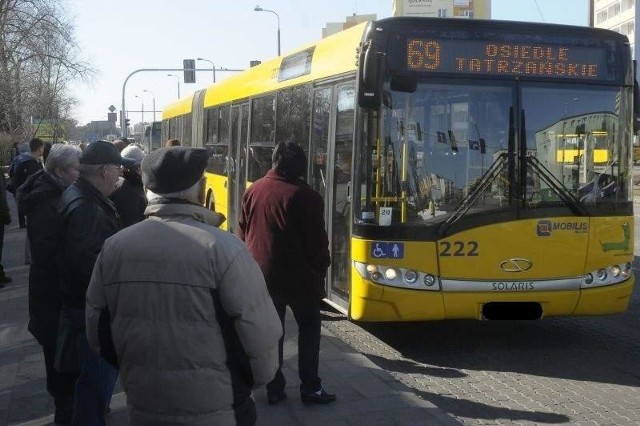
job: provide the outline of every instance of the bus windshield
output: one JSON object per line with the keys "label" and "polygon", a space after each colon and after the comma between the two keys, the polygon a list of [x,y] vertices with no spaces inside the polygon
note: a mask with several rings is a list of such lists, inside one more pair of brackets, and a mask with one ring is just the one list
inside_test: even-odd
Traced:
{"label": "bus windshield", "polygon": [[[628,144],[622,142],[631,140],[631,136],[617,125],[620,121],[626,122],[631,118],[626,116],[624,102],[630,99],[624,96],[625,92],[613,87],[528,85],[522,87],[522,104],[526,119],[526,138],[527,150],[532,152],[540,163],[568,190],[582,203],[588,206],[614,203],[628,200],[628,188],[625,184],[630,172]],[[532,184],[530,198],[536,204],[555,201],[557,196],[541,180],[538,174],[532,172],[530,178]]]}
{"label": "bus windshield", "polygon": [[161,121],[153,121],[150,125],[146,125],[142,143],[145,148],[150,152],[162,147],[161,133],[162,123]]}
{"label": "bus windshield", "polygon": [[376,218],[378,225],[440,223],[464,208],[475,213],[567,206],[586,213],[586,208],[628,201],[629,154],[621,140],[631,137],[615,125],[620,122],[621,102],[629,102],[630,93],[617,87],[580,85],[529,84],[503,80],[496,82],[469,81],[421,78],[413,93],[392,92],[386,84],[388,98],[381,110],[381,132],[370,161],[363,161],[361,195],[361,218]]}

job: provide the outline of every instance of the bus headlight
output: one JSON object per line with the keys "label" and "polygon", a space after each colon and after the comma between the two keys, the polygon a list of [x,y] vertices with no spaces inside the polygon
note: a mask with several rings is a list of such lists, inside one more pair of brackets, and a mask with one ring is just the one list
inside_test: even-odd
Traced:
{"label": "bus headlight", "polygon": [[597,272],[597,276],[598,280],[602,281],[606,280],[607,276],[607,273],[605,269],[599,269]]}
{"label": "bus headlight", "polygon": [[411,284],[415,283],[417,281],[418,277],[418,273],[414,271],[410,270],[409,270],[405,272],[404,277],[405,281]]}
{"label": "bus headlight", "polygon": [[385,271],[385,278],[388,280],[394,280],[397,278],[398,274],[395,268],[390,268]]}
{"label": "bus headlight", "polygon": [[355,269],[362,278],[375,282],[377,284],[394,287],[418,290],[424,290],[439,291],[440,287],[438,279],[432,273],[413,270],[395,266],[368,264],[355,261],[353,263]]}
{"label": "bus headlight", "polygon": [[611,274],[614,277],[618,277],[622,271],[620,267],[616,265],[615,265],[610,268]]}
{"label": "bus headlight", "polygon": [[428,287],[432,287],[435,283],[435,278],[434,276],[430,274],[426,274],[424,277],[424,284]]}
{"label": "bus headlight", "polygon": [[592,271],[584,275],[581,288],[591,288],[617,284],[627,280],[632,275],[632,265],[628,262],[625,263],[612,265]]}

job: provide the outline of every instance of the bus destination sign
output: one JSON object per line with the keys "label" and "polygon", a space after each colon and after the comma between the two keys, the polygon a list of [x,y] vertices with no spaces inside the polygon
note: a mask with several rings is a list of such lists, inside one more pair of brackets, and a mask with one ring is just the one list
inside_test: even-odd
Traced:
{"label": "bus destination sign", "polygon": [[420,72],[439,72],[473,74],[582,79],[587,80],[608,79],[606,49],[601,47],[587,47],[552,45],[463,40],[408,38],[406,44],[406,65],[409,70]]}

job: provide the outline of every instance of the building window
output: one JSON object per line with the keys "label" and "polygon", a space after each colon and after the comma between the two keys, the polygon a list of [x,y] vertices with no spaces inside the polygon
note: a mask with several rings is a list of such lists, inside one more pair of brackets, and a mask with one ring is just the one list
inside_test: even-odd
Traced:
{"label": "building window", "polygon": [[599,24],[607,20],[607,10],[603,10],[603,11],[597,13],[596,18],[596,23]]}
{"label": "building window", "polygon": [[607,11],[608,17],[611,18],[619,15],[620,14],[621,6],[619,2],[610,6]]}
{"label": "building window", "polygon": [[620,33],[626,35],[630,36],[633,35],[635,29],[635,25],[634,21],[629,21],[621,25],[620,29]]}

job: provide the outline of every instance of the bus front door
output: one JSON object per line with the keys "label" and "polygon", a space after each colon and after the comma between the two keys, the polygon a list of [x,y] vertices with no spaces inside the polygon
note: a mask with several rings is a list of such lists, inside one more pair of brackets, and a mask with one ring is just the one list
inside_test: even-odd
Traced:
{"label": "bus front door", "polygon": [[335,95],[336,103],[333,108],[335,112],[335,122],[333,129],[332,147],[329,151],[331,156],[330,190],[331,194],[329,201],[331,207],[328,212],[330,216],[330,241],[332,260],[329,277],[329,300],[347,310],[350,292],[351,276],[350,230],[351,226],[351,200],[352,162],[355,108],[355,87],[352,83],[338,86]]}
{"label": "bus front door", "polygon": [[350,290],[350,230],[351,214],[350,195],[354,118],[354,84],[317,88],[314,93],[313,115],[312,119],[313,125],[309,158],[310,168],[310,185],[323,196],[325,207],[325,219],[329,240],[332,263],[329,269],[327,283],[327,297],[329,301],[343,309],[348,309]]}

